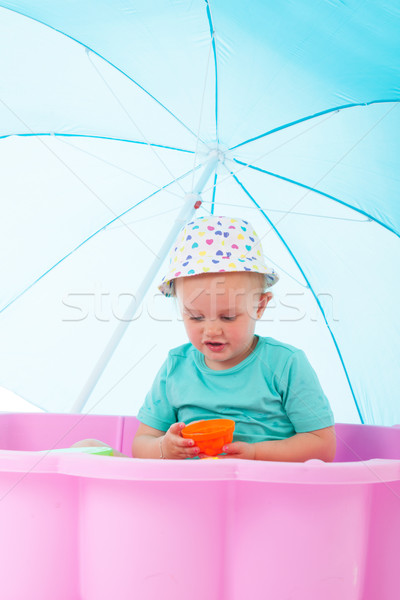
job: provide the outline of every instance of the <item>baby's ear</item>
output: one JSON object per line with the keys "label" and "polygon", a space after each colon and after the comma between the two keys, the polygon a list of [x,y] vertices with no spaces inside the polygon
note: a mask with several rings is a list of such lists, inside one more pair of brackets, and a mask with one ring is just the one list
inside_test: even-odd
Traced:
{"label": "baby's ear", "polygon": [[258,303],[257,312],[256,310],[257,319],[261,318],[265,310],[265,309],[270,301],[274,295],[270,292],[262,292],[260,296]]}

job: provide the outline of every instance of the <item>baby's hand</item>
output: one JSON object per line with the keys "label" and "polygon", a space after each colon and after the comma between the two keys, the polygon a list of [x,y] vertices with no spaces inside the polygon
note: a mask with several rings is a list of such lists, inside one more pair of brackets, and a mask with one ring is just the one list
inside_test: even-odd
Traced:
{"label": "baby's hand", "polygon": [[227,454],[224,456],[220,456],[219,458],[227,459],[228,458],[235,458],[251,460],[255,460],[255,448],[254,444],[247,443],[243,442],[236,442],[229,444],[225,445],[222,450]]}
{"label": "baby's hand", "polygon": [[199,448],[195,444],[193,440],[183,438],[180,433],[185,426],[185,423],[174,423],[160,440],[160,445],[163,457],[167,459],[179,459],[192,458],[199,455]]}

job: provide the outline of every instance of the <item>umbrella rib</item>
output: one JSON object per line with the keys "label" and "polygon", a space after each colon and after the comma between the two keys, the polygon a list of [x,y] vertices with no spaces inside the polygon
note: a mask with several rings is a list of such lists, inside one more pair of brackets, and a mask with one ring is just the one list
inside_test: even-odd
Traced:
{"label": "umbrella rib", "polygon": [[[4,306],[0,310],[0,314],[6,310],[27,292],[32,288],[42,279],[89,241],[112,224],[120,219],[128,213],[166,188],[177,182],[173,180],[137,203],[118,215],[89,236],[75,247],[38,277]],[[182,179],[189,175],[192,171],[191,170],[178,177]],[[198,169],[204,165],[199,165],[195,168]]]}
{"label": "umbrella rib", "polygon": [[89,134],[69,134],[54,132],[34,132],[30,133],[13,133],[2,135],[0,135],[0,139],[4,139],[10,137],[33,137],[50,136],[70,138],[83,138],[104,140],[121,142],[141,145],[152,146],[163,149],[172,150],[190,154],[194,154],[193,150],[164,145],[152,142],[148,142],[124,138],[117,138],[106,136],[101,136]]}
{"label": "umbrella rib", "polygon": [[[290,210],[290,214],[300,216],[320,218],[331,220],[336,220],[354,222],[369,222],[372,220],[370,218],[362,219],[354,219],[342,217],[335,217],[335,216],[319,214],[302,212],[298,211]],[[249,207],[248,205],[242,205],[235,203],[218,202],[218,206],[227,206],[240,209],[250,210],[248,209],[259,210],[256,206]],[[272,209],[270,208],[267,210],[271,213],[287,214],[287,210]],[[212,204],[212,201],[203,200],[202,205],[207,204]]]}
{"label": "umbrella rib", "polygon": [[400,99],[381,99],[360,103],[354,103],[330,108],[296,120],[277,127],[252,138],[250,138],[228,149],[231,151],[282,130],[286,129],[306,121],[314,119],[324,115],[356,107],[364,107],[376,104],[387,103],[399,103]]}
{"label": "umbrella rib", "polygon": [[[145,217],[138,218],[140,219],[135,219],[126,223],[130,225],[140,223],[146,221],[148,221],[154,218],[154,214],[149,216]],[[157,217],[159,217],[176,211],[178,209],[175,207],[172,208],[164,211],[158,211],[157,213]],[[106,225],[107,229],[109,230],[113,229],[114,230],[122,227],[124,224],[117,224],[113,226],[110,224],[111,225]],[[179,198],[181,199],[180,195]]]}
{"label": "umbrella rib", "polygon": [[[210,58],[212,46],[210,42],[208,55],[207,60],[206,73],[205,73],[203,89],[200,112],[198,128],[198,132],[195,149],[194,155],[194,159],[193,168],[196,164],[196,161],[198,153],[198,148],[200,136],[202,118],[203,116],[205,93],[207,86],[207,80],[209,68]],[[193,169],[193,174],[191,186],[192,190],[194,186],[194,178],[195,172]]]}
{"label": "umbrella rib", "polygon": [[215,33],[209,0],[205,0],[207,7],[207,16],[209,24],[211,38],[214,58],[215,80],[215,117],[216,139],[218,145],[219,143],[219,134],[218,111],[218,67],[216,46],[215,39]]}
{"label": "umbrella rib", "polygon": [[[98,52],[76,38],[45,22],[21,11],[8,7],[2,7],[8,10],[27,18],[53,30],[83,47],[88,52],[90,51],[111,66],[128,79],[152,99],[163,109],[169,114],[192,135],[197,135],[178,117],[160,101],[124,71]],[[200,140],[206,145],[204,141]]]}
{"label": "umbrella rib", "polygon": [[[256,201],[247,189],[240,181],[234,173],[232,173],[232,177],[256,207],[257,207],[268,222],[287,250],[303,276],[320,310],[325,323],[331,336],[340,360],[357,410],[362,425],[364,422],[348,373],[341,353],[335,337],[332,330],[329,325],[324,310],[307,277],[304,271],[287,243],[276,227],[262,208]],[[262,241],[263,237],[259,239]]]}
{"label": "umbrella rib", "polygon": [[233,161],[238,164],[245,166],[256,171],[258,171],[268,175],[287,182],[320,195],[336,202],[366,217],[368,221],[373,221],[385,228],[397,236],[400,237],[396,231],[388,225],[365,211],[349,204],[342,200],[315,188],[283,176],[240,161],[234,158]]}
{"label": "umbrella rib", "polygon": [[215,206],[215,202],[216,190],[218,174],[216,170],[214,176],[213,189],[213,193],[211,203],[211,214],[214,214]]}

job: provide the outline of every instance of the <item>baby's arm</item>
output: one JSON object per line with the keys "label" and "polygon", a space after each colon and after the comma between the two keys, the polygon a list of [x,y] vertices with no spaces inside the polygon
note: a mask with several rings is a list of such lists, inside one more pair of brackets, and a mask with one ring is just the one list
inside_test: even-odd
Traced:
{"label": "baby's arm", "polygon": [[336,439],[334,426],[304,433],[298,433],[291,437],[282,440],[259,442],[251,444],[240,442],[235,442],[224,447],[222,451],[226,452],[226,456],[220,458],[239,458],[257,460],[282,461],[293,462],[302,462],[312,459],[319,459],[329,463],[334,460],[336,449]]}
{"label": "baby's arm", "polygon": [[133,441],[132,450],[133,457],[138,458],[154,458],[177,459],[193,458],[199,454],[199,448],[195,446],[193,440],[183,438],[180,433],[185,426],[185,423],[175,423],[165,432],[140,423]]}

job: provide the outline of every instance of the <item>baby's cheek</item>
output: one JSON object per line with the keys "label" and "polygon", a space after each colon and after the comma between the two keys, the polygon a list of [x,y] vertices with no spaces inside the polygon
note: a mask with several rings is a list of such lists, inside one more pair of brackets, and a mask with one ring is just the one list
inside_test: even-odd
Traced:
{"label": "baby's cheek", "polygon": [[199,350],[200,350],[201,344],[201,332],[197,329],[196,331],[196,328],[191,328],[189,331],[187,328],[187,334],[190,342]]}
{"label": "baby's cheek", "polygon": [[185,324],[186,331],[188,336],[191,341],[194,340],[198,339],[198,333],[199,333],[195,326],[190,322],[186,321]]}

